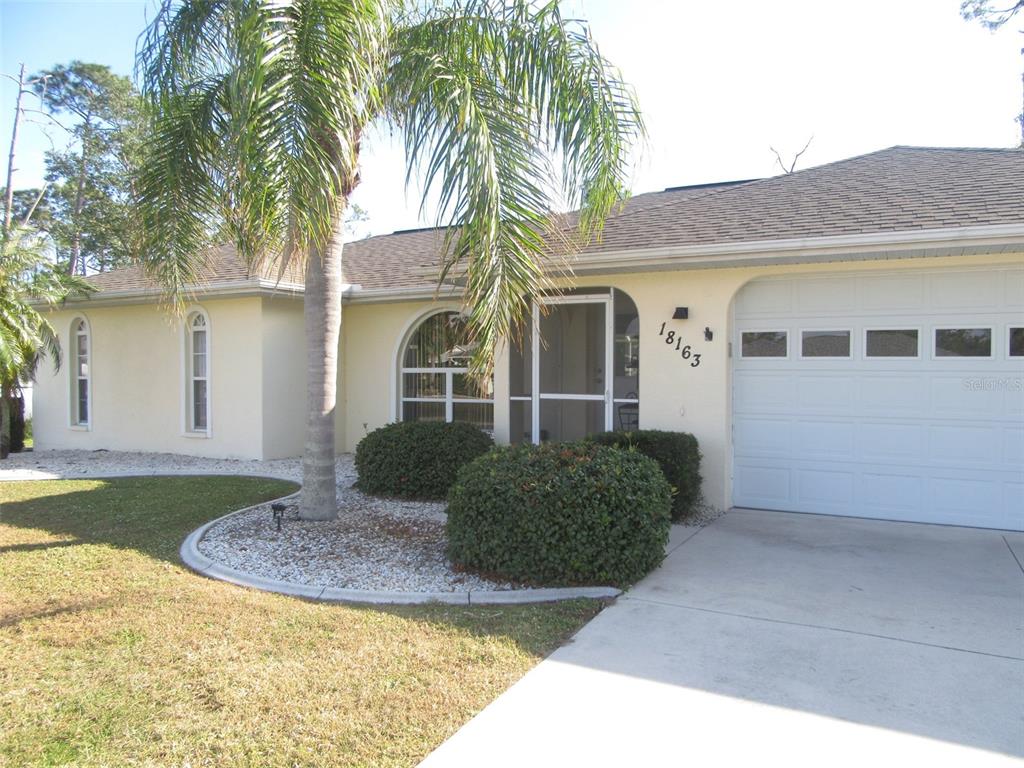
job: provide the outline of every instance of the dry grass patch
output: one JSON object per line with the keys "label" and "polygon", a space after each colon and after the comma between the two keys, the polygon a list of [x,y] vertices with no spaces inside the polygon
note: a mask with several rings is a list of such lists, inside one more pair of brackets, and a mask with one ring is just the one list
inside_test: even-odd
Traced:
{"label": "dry grass patch", "polygon": [[539,606],[473,607],[420,606],[382,610],[318,604],[239,588],[198,577],[177,562],[177,546],[190,529],[229,510],[282,495],[294,489],[289,483],[261,479],[203,477],[0,483],[0,699],[0,765],[380,766],[413,765],[599,610],[592,600]]}

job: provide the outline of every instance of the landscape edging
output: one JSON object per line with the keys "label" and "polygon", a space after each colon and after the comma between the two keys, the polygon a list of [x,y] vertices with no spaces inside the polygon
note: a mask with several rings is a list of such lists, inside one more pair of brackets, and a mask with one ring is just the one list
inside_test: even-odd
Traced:
{"label": "landscape edging", "polygon": [[[584,598],[597,599],[611,599],[619,596],[622,591],[612,587],[579,587],[506,590],[473,590],[462,592],[418,592],[353,589],[307,585],[259,577],[220,564],[198,551],[198,543],[208,529],[223,519],[272,502],[262,502],[227,514],[206,523],[189,534],[182,544],[179,553],[182,560],[189,568],[204,576],[246,587],[318,601],[361,604],[419,604],[440,603],[458,605],[526,604]],[[273,501],[287,500],[298,494],[291,494]]]}

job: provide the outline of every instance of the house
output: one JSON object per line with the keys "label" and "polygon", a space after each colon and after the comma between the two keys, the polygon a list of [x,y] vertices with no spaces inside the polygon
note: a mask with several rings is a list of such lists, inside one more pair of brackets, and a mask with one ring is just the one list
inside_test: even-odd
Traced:
{"label": "house", "polygon": [[[711,504],[1001,528],[1024,527],[1024,150],[897,147],[769,179],[676,188],[635,197],[608,222],[602,239],[574,255],[572,289],[542,301],[522,342],[496,350],[494,386],[479,390],[467,381],[457,285],[438,290],[434,279],[443,233],[430,229],[400,232],[346,245],[337,450],[351,451],[367,431],[396,419],[465,419],[493,431],[498,442],[572,439],[604,429],[655,428],[693,432],[702,445],[705,500]],[[134,267],[93,277],[98,293],[53,313],[68,355],[57,374],[42,370],[36,388],[35,440],[39,449],[64,448],[166,451],[212,456],[272,458],[299,455],[303,447],[304,360],[300,285],[248,272],[229,249],[221,249],[182,319],[173,319],[160,307],[158,290]]]}

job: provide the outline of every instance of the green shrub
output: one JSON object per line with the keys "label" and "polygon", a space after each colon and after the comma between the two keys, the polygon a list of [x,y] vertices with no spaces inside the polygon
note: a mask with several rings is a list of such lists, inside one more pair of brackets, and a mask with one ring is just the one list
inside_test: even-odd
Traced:
{"label": "green shrub", "polygon": [[464,464],[485,453],[494,445],[491,437],[475,426],[467,423],[419,422],[398,422],[375,430],[362,439],[356,448],[355,465],[358,475],[357,487],[367,493],[425,500],[443,500],[454,481],[458,471]]}
{"label": "green shrub", "polygon": [[450,493],[447,526],[450,558],[458,565],[516,580],[540,584],[576,584],[629,585],[662,561],[670,527],[671,488],[655,462],[640,454],[583,442],[499,447],[463,467]]}
{"label": "green shrub", "polygon": [[655,460],[674,490],[672,519],[676,521],[683,520],[695,512],[701,497],[700,452],[696,438],[692,434],[659,430],[641,430],[632,432],[607,432],[594,435],[587,439],[599,444],[635,450]]}

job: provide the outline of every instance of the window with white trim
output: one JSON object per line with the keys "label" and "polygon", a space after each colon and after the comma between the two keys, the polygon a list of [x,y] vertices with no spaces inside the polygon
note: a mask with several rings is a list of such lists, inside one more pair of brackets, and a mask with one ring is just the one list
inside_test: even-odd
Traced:
{"label": "window with white trim", "polygon": [[71,423],[76,426],[89,426],[91,406],[90,363],[91,354],[89,328],[87,321],[83,318],[76,318],[72,323],[70,344],[71,356]]}
{"label": "window with white trim", "polygon": [[423,320],[411,335],[402,352],[399,376],[400,406],[400,419],[404,421],[419,421],[468,422],[486,430],[493,430],[494,397],[492,380],[482,385],[468,374],[468,364],[475,348],[469,340],[465,317],[457,312],[449,311],[434,314]]}
{"label": "window with white trim", "polygon": [[805,358],[850,358],[852,353],[851,340],[851,330],[803,330],[801,334],[801,356]]}
{"label": "window with white trim", "polygon": [[740,355],[744,358],[786,358],[788,354],[788,333],[784,330],[776,331],[742,331],[740,341]]}
{"label": "window with white trim", "polygon": [[993,343],[993,333],[990,327],[965,328],[960,327],[954,328],[936,328],[934,332],[935,357],[980,357],[987,358],[992,357]]}
{"label": "window with white trim", "polygon": [[915,328],[879,328],[865,330],[865,356],[869,358],[919,358],[919,331]]}
{"label": "window with white trim", "polygon": [[206,315],[199,311],[188,315],[186,342],[186,425],[189,432],[206,433],[209,429],[209,325]]}

